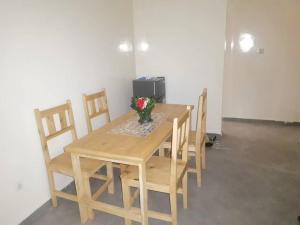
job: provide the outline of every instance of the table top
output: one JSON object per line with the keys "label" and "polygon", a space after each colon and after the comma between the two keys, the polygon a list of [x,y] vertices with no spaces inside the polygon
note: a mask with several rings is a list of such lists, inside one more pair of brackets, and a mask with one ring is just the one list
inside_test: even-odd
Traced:
{"label": "table top", "polygon": [[152,156],[154,151],[158,148],[160,144],[168,138],[172,133],[172,124],[175,117],[179,119],[183,116],[187,107],[186,105],[164,104],[156,104],[153,112],[158,113],[164,113],[165,117],[165,120],[147,136],[139,136],[120,134],[110,131],[136,116],[136,112],[132,110],[126,114],[114,120],[110,123],[77,140],[71,144],[65,147],[65,151],[69,153],[74,153],[84,157],[110,161],[115,162],[135,165],[148,160]]}

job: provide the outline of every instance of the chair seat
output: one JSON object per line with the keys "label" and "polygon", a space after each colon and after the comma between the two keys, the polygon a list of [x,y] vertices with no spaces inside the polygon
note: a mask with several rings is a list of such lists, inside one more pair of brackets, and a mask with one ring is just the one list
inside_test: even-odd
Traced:
{"label": "chair seat", "polygon": [[[171,159],[169,158],[154,156],[152,156],[147,163],[146,168],[146,187],[149,189],[154,190],[159,189],[160,192],[162,187],[165,187],[165,191],[167,192],[170,185],[171,167]],[[134,182],[135,181],[137,185],[136,186],[138,185],[139,176],[138,169],[136,166],[128,166],[124,171],[121,176],[122,179],[130,180]],[[179,182],[184,174],[185,171],[187,167],[187,165],[184,161],[180,160],[177,160],[177,182]]]}
{"label": "chair seat", "polygon": [[[189,147],[188,151],[193,151],[194,153],[195,149],[195,147],[194,149],[196,142],[196,131],[192,131],[192,129],[189,133]],[[167,139],[166,142],[165,141],[162,145],[162,147],[167,149],[171,149],[171,137]]]}
{"label": "chair seat", "polygon": [[196,143],[196,131],[190,131],[189,136],[189,146],[188,151],[191,155],[195,155],[196,149],[195,147]]}
{"label": "chair seat", "polygon": [[[71,155],[68,153],[64,153],[60,155],[59,155],[51,160],[50,165],[50,170],[62,173],[69,176],[74,176],[72,165]],[[106,165],[104,161],[90,159],[82,158],[81,157],[80,161],[82,172],[89,176],[93,175],[97,170]]]}
{"label": "chair seat", "polygon": [[[195,152],[196,150],[195,146],[196,144],[196,131],[190,131],[189,140],[189,150],[187,151],[191,152]],[[203,135],[201,140],[200,141],[200,146],[201,146],[205,145],[206,137],[207,136]]]}

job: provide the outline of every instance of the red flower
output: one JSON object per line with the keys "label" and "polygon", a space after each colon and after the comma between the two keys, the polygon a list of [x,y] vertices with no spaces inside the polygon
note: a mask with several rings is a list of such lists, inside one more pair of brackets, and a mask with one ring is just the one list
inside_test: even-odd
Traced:
{"label": "red flower", "polygon": [[145,102],[144,98],[140,98],[136,101],[138,102],[136,103],[138,108],[141,110],[143,110],[144,106],[144,102]]}

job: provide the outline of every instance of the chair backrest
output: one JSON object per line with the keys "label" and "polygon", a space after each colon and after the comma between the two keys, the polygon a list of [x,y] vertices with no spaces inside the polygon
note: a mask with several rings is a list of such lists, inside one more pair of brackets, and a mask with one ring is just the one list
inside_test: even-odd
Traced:
{"label": "chair backrest", "polygon": [[186,111],[182,117],[180,119],[176,118],[173,121],[172,145],[171,168],[171,173],[170,182],[171,186],[176,187],[177,183],[177,160],[179,155],[181,155],[181,159],[185,162],[187,162],[188,152],[189,134],[190,128],[190,122],[191,108],[192,107],[188,106]]}
{"label": "chair backrest", "polygon": [[110,123],[110,116],[108,106],[106,92],[104,88],[102,91],[89,95],[83,94],[83,101],[86,119],[88,130],[89,133],[93,131],[92,123],[92,119],[102,115],[105,115],[106,123]]}
{"label": "chair backrest", "polygon": [[[73,113],[71,104],[71,100],[67,100],[66,104],[40,111],[38,108],[34,110],[41,143],[46,163],[47,165],[51,160],[48,147],[48,141],[65,133],[69,131],[72,133],[72,137],[73,141],[77,139],[77,135],[75,126]],[[55,121],[55,117],[57,118]]]}
{"label": "chair backrest", "polygon": [[197,123],[196,130],[196,149],[200,148],[205,144],[206,126],[207,108],[207,90],[208,89],[204,88],[202,93],[199,97],[198,106]]}

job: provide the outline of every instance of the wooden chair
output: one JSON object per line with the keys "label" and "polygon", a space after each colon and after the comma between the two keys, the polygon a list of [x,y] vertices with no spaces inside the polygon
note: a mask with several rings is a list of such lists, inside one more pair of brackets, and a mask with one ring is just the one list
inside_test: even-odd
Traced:
{"label": "wooden chair", "polygon": [[[177,225],[177,193],[183,194],[183,207],[187,209],[188,202],[187,195],[187,158],[188,142],[190,126],[190,109],[188,109],[180,119],[175,118],[173,122],[172,147],[172,158],[152,156],[146,164],[146,188],[149,190],[171,194],[170,195],[171,215],[154,211],[148,211],[149,218],[150,217],[170,222],[174,225]],[[121,175],[124,208],[129,210],[134,200],[131,196],[130,187],[139,187],[139,176],[137,167],[133,166],[128,166]],[[131,223],[130,219],[125,219],[125,224],[130,225]],[[178,155],[181,155],[181,159],[178,159]]]}
{"label": "wooden chair", "polygon": [[197,184],[199,188],[201,185],[201,170],[206,168],[206,151],[205,147],[206,133],[206,128],[207,106],[207,89],[205,88],[202,93],[199,97],[198,107],[197,120],[196,131],[192,131],[190,132],[189,143],[189,156],[195,156],[196,168],[190,168],[189,167],[188,172],[196,173],[197,179]]}
{"label": "wooden chair", "polygon": [[[194,131],[190,131],[189,140],[189,144],[188,153],[189,157],[195,157],[196,168],[190,168],[189,167],[188,172],[192,173],[196,173],[197,179],[197,186],[200,187],[201,185],[201,170],[206,168],[206,151],[205,147],[206,133],[206,128],[207,106],[207,90],[208,89],[204,88],[202,93],[199,97],[198,106],[197,119],[196,130]],[[159,149],[159,155],[163,157],[165,153],[165,149],[170,149],[171,147],[171,138],[170,140],[162,144]]]}
{"label": "wooden chair", "polygon": [[89,133],[93,131],[92,120],[97,117],[102,116],[103,116],[104,114],[106,123],[110,123],[110,116],[107,102],[107,98],[105,88],[101,91],[90,95],[83,94],[83,99],[85,114],[88,130]]}
{"label": "wooden chair", "polygon": [[[57,207],[57,197],[63,198],[77,202],[77,196],[72,194],[56,190],[55,187],[54,172],[62,174],[67,176],[74,177],[71,158],[70,154],[64,152],[56,157],[51,157],[48,146],[49,141],[57,137],[70,131],[71,132],[73,141],[77,140],[77,136],[71,103],[68,99],[67,103],[56,107],[41,111],[38,109],[34,110],[41,143],[45,162],[47,171],[50,191],[53,207]],[[91,177],[102,180],[107,180],[93,195],[93,198],[96,199],[108,188],[109,193],[114,193],[113,176],[111,164],[99,160],[81,159],[81,166],[86,180],[85,184],[90,188],[89,178]],[[96,174],[98,170],[106,166],[107,168],[107,176]],[[57,120],[54,120],[56,116]]]}
{"label": "wooden chair", "polygon": [[[92,123],[93,119],[94,119],[101,116],[105,116],[105,123],[109,123],[111,122],[110,117],[106,93],[105,89],[100,90],[102,91],[89,95],[83,94],[83,100],[85,115],[88,129],[88,133],[90,133],[94,130],[93,127]],[[121,168],[121,170],[126,167],[125,166],[114,163],[111,165],[116,168]]]}

